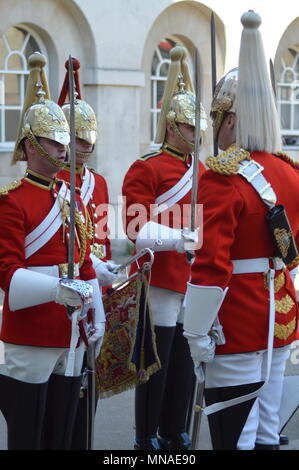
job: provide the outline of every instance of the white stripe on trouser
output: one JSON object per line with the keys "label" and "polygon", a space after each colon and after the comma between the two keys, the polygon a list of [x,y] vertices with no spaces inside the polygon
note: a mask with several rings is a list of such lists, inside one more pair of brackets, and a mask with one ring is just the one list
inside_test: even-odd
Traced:
{"label": "white stripe on trouser", "polygon": [[[273,353],[269,381],[260,392],[253,406],[239,439],[237,447],[240,450],[249,450],[254,448],[256,442],[260,444],[276,445],[279,441],[279,413],[283,384],[283,379],[286,361],[289,355],[290,347],[288,346],[281,348],[274,348]],[[267,373],[267,351],[237,354],[217,355],[212,362],[206,365],[206,388],[222,387],[259,382],[265,380]]]}
{"label": "white stripe on trouser", "polygon": [[149,294],[150,302],[154,318],[154,325],[159,326],[171,327],[176,326],[176,323],[183,323],[184,319],[184,312],[185,310],[183,306],[184,294],[167,289],[156,287],[151,285],[149,289]]}
{"label": "white stripe on trouser", "polygon": [[[5,365],[1,366],[0,373],[21,381],[29,383],[42,383],[47,382],[51,374],[64,375],[66,370],[69,348],[56,348],[32,346],[18,345],[8,343],[4,343],[5,357]],[[85,345],[82,341],[80,345],[75,351],[74,366],[74,376],[79,376],[81,372],[85,349]]]}

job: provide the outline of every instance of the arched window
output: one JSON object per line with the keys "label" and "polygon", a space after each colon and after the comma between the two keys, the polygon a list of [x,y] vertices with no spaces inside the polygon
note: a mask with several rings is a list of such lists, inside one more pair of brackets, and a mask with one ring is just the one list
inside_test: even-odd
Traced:
{"label": "arched window", "polygon": [[36,40],[31,33],[19,26],[15,26],[8,29],[0,39],[0,150],[10,150],[13,148],[18,126],[19,118],[23,105],[27,79],[29,72],[27,66],[27,59],[33,52],[41,50]]}
{"label": "arched window", "polygon": [[151,145],[153,148],[156,134],[158,118],[160,112],[162,99],[170,61],[170,50],[176,45],[171,39],[165,39],[160,42],[155,51],[152,62],[151,71]]}
{"label": "arched window", "polygon": [[279,84],[278,82],[278,108],[280,116],[282,132],[285,145],[292,146],[299,146],[299,47],[293,46],[286,51],[282,58],[282,65]]}

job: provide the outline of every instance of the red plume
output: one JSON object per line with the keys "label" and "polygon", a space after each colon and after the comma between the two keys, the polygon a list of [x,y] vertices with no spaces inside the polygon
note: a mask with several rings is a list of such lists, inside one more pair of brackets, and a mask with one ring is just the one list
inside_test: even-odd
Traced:
{"label": "red plume", "polygon": [[[65,63],[66,73],[63,84],[58,101],[58,105],[61,106],[64,104],[67,96],[69,97],[69,87],[68,66],[68,59]],[[72,57],[72,61],[74,73],[74,81],[75,87],[77,94],[77,98],[82,100],[79,76],[80,61],[77,59]]]}

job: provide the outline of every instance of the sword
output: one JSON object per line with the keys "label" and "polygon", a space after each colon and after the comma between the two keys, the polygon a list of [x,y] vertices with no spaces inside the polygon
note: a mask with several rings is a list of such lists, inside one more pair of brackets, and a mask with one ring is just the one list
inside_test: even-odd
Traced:
{"label": "sword", "polygon": [[74,92],[74,76],[72,60],[71,54],[69,57],[69,85],[70,107],[70,178],[70,216],[69,220],[70,226],[69,234],[68,257],[68,279],[74,279],[74,269],[75,261],[74,263],[75,241],[75,218],[76,196],[76,147],[75,124],[75,115]]}
{"label": "sword", "polygon": [[[196,94],[195,103],[195,138],[193,158],[192,190],[191,196],[190,227],[190,231],[195,231],[196,227],[196,209],[197,205],[198,185],[199,160],[199,156],[201,143],[201,124],[200,120],[201,118],[201,98],[200,75],[200,60],[198,51],[196,48],[195,55],[195,90]],[[188,263],[191,264],[194,256],[192,252],[187,251],[186,255]]]}
{"label": "sword", "polygon": [[191,209],[190,228],[193,232],[196,228],[196,211],[198,188],[198,181],[199,161],[199,157],[201,141],[201,124],[200,120],[201,116],[201,95],[200,72],[200,60],[198,51],[196,48],[195,57],[195,88],[196,92],[195,113],[195,142],[193,164],[192,186],[191,205]]}
{"label": "sword", "polygon": [[271,58],[270,61],[270,75],[271,81],[273,92],[276,101],[277,98],[276,85],[276,84],[274,68],[273,63]]}
{"label": "sword", "polygon": [[[212,87],[212,100],[213,98],[216,86],[216,51],[215,30],[215,26],[214,15],[212,11],[210,23],[211,46],[211,65]],[[215,157],[218,153],[218,145],[214,134],[213,143],[213,148],[214,155]]]}
{"label": "sword", "polygon": [[[69,81],[70,115],[70,172],[70,229],[69,236],[68,259],[68,279],[74,279],[74,268],[75,264],[74,260],[75,244],[75,219],[76,197],[76,141],[75,118],[75,98],[74,75],[72,58],[70,54],[68,61]],[[87,428],[86,432],[87,440],[86,444],[87,450],[92,450],[94,439],[94,420],[96,407],[95,392],[95,357],[94,344],[92,344],[87,346],[86,358],[86,367],[84,372],[82,381],[86,380],[87,375]],[[84,383],[82,383],[82,387],[84,387]]]}

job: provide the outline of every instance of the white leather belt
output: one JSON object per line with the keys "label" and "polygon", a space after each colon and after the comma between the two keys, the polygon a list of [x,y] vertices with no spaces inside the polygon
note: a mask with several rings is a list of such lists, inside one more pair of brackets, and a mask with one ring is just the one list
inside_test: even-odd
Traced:
{"label": "white leather belt", "polygon": [[[54,277],[60,278],[64,275],[67,275],[68,269],[67,263],[65,264],[56,265],[50,266],[28,266],[27,269],[36,272]],[[79,265],[77,262],[74,267],[74,277],[78,277],[79,275]]]}
{"label": "white leather belt", "polygon": [[209,415],[218,412],[231,406],[234,406],[257,397],[269,382],[272,359],[274,335],[275,317],[275,300],[274,287],[275,271],[284,268],[285,266],[283,262],[280,258],[253,258],[255,259],[234,260],[232,261],[234,267],[233,274],[258,273],[267,272],[267,281],[269,292],[269,311],[268,328],[267,351],[267,363],[265,380],[262,386],[255,391],[251,393],[221,402],[215,403],[204,408],[204,414]]}
{"label": "white leather belt", "polygon": [[280,270],[285,268],[285,265],[281,258],[275,257],[273,258],[256,258],[250,259],[232,260],[233,265],[234,269],[233,270],[233,274],[257,273],[269,272],[269,269]]}

